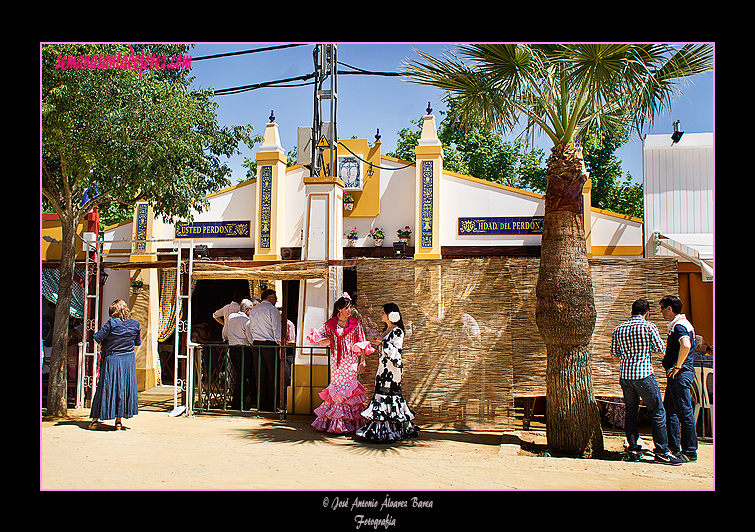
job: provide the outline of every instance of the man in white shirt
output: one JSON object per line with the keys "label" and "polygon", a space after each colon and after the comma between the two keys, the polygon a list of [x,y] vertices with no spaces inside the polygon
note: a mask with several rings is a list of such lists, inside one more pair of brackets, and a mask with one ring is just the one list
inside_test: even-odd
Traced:
{"label": "man in white shirt", "polygon": [[237,312],[230,313],[225,320],[225,329],[228,344],[234,383],[232,393],[231,408],[235,410],[242,410],[243,396],[256,397],[254,386],[254,367],[252,361],[251,351],[247,346],[251,345],[245,334],[248,328],[249,320],[248,314],[253,306],[252,300],[242,299]]}
{"label": "man in white shirt", "polygon": [[275,385],[277,381],[276,360],[280,356],[278,347],[281,336],[281,314],[275,305],[277,301],[277,295],[274,290],[268,289],[261,294],[261,303],[253,307],[249,313],[249,324],[246,331],[246,337],[253,346],[253,362],[255,371],[258,371],[258,411],[274,412],[276,400],[275,393]]}
{"label": "man in white shirt", "polygon": [[223,342],[227,341],[227,330],[228,316],[231,314],[239,311],[241,301],[243,296],[238,292],[233,294],[233,299],[231,302],[220,309],[216,310],[213,314],[214,319],[223,326],[222,333]]}
{"label": "man in white shirt", "polygon": [[261,302],[252,308],[248,315],[250,324],[247,330],[247,338],[250,344],[254,344],[254,342],[273,342],[277,345],[281,338],[281,316],[279,310],[274,306],[277,301],[277,296],[274,290],[268,289],[262,293]]}
{"label": "man in white shirt", "polygon": [[249,299],[243,299],[239,306],[239,310],[228,315],[226,322],[226,332],[227,340],[229,345],[252,345],[245,334],[249,323],[249,314],[252,308],[253,304]]}

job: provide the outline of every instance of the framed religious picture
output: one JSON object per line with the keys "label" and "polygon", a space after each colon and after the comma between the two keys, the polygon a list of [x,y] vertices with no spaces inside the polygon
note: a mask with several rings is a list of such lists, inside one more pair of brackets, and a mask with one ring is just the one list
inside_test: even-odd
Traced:
{"label": "framed religious picture", "polygon": [[364,175],[362,161],[351,155],[347,156],[338,156],[338,177],[342,179],[344,183],[344,190],[354,190],[359,191],[363,190],[363,177]]}

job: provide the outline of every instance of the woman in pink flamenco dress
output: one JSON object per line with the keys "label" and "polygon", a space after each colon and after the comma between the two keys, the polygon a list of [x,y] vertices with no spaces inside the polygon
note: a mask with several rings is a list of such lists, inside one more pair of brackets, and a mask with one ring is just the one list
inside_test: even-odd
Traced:
{"label": "woman in pink flamenco dress", "polygon": [[329,386],[318,394],[324,402],[313,411],[318,416],[311,425],[317,429],[337,434],[353,433],[367,421],[361,415],[366,401],[365,388],[357,379],[357,375],[363,372],[365,367],[365,356],[374,351],[364,332],[361,322],[356,318],[351,316],[351,300],[346,293],[334,303],[333,315],[320,329],[312,329],[307,338],[311,343],[318,343],[322,347],[331,346],[331,380]]}

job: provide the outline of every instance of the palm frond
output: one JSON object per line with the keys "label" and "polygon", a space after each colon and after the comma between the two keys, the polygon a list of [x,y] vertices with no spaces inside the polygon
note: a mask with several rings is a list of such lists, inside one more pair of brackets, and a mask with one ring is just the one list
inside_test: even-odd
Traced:
{"label": "palm frond", "polygon": [[418,51],[424,61],[409,61],[404,63],[403,75],[411,82],[430,85],[447,90],[458,103],[462,120],[483,122],[507,132],[518,126],[520,117],[526,117],[528,127],[540,127],[556,145],[574,142],[587,131],[597,128],[634,127],[640,131],[665,109],[671,106],[673,96],[679,92],[680,82],[690,76],[712,70],[712,46],[708,44],[675,46],[660,44],[472,44],[459,47],[459,54],[464,60],[451,53],[437,59]]}

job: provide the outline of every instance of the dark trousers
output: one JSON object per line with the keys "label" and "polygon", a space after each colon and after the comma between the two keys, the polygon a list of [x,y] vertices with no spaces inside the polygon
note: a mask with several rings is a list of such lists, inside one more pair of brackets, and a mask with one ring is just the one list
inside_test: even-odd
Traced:
{"label": "dark trousers", "polygon": [[242,409],[244,396],[248,396],[252,398],[253,404],[256,399],[256,388],[255,367],[253,363],[251,349],[249,346],[235,345],[230,347],[230,365],[233,369],[233,387],[231,405],[231,409],[238,410]]}
{"label": "dark trousers", "polygon": [[696,425],[692,403],[690,387],[695,377],[694,371],[684,367],[672,379],[668,377],[664,400],[664,404],[667,414],[667,427],[670,450],[675,453],[681,451],[690,456],[696,456],[698,447]]}
{"label": "dark trousers", "polygon": [[253,361],[259,385],[258,394],[258,411],[269,412],[274,412],[277,403],[276,396],[276,386],[278,374],[276,370],[281,365],[277,363],[279,356],[279,343],[272,341],[256,341],[253,342]]}
{"label": "dark trousers", "polygon": [[639,434],[638,429],[638,412],[640,397],[646,407],[651,417],[652,434],[655,446],[654,452],[658,454],[665,454],[668,450],[668,441],[666,427],[666,413],[654,375],[649,376],[639,380],[620,379],[620,384],[623,391],[623,396],[626,407],[625,424],[625,431],[630,451],[637,451],[641,449],[638,443]]}

